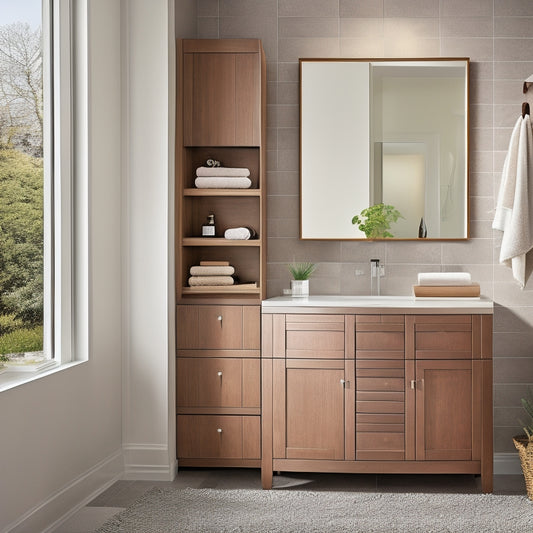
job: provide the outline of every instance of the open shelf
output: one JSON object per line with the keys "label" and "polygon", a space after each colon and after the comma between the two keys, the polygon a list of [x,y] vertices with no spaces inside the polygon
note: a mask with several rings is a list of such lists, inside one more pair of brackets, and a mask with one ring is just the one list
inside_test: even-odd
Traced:
{"label": "open shelf", "polygon": [[214,246],[231,247],[235,246],[240,247],[260,247],[262,243],[260,239],[240,240],[233,240],[215,237],[185,237],[182,242],[182,246]]}
{"label": "open shelf", "polygon": [[183,192],[184,196],[210,196],[233,197],[260,197],[262,192],[258,189],[209,189],[187,188]]}

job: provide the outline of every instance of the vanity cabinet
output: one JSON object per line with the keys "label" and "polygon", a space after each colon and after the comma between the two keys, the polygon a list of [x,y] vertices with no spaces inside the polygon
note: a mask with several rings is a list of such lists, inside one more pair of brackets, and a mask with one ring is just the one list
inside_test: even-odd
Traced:
{"label": "vanity cabinet", "polygon": [[[176,372],[177,457],[179,466],[220,467],[259,467],[261,454],[260,357],[260,304],[266,293],[266,61],[261,43],[258,39],[186,39],[177,41],[176,194],[175,248],[176,252],[176,341],[177,349]],[[207,159],[216,159],[225,167],[249,169],[251,185],[249,189],[201,188],[195,187],[196,169],[206,165]],[[191,287],[188,283],[190,268],[203,262],[233,265],[238,282],[230,286],[209,286]],[[246,240],[229,240],[224,238],[224,230],[242,226],[251,227],[257,232],[257,238]],[[202,237],[201,229],[209,214],[215,214],[216,233],[214,237]]]}
{"label": "vanity cabinet", "polygon": [[303,471],[369,473],[460,473],[481,474],[483,492],[492,492],[492,316],[488,314],[438,314],[437,308],[428,314],[417,314],[421,310],[389,309],[378,311],[361,307],[352,313],[347,309],[303,307],[297,310],[263,307],[262,356],[262,413],[262,481],[264,489],[272,487],[272,471]]}

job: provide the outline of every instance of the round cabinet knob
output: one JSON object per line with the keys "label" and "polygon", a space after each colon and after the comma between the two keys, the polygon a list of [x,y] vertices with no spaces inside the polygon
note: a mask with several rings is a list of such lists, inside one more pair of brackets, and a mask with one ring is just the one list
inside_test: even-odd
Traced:
{"label": "round cabinet knob", "polygon": [[221,428],[217,428],[217,431],[219,434],[222,433],[222,429]]}
{"label": "round cabinet knob", "polygon": [[222,321],[223,319],[223,318],[220,314],[217,318],[218,321]]}
{"label": "round cabinet knob", "polygon": [[347,382],[343,379],[340,379],[340,384],[343,385]]}
{"label": "round cabinet knob", "polygon": [[222,377],[222,371],[218,371],[217,374],[219,377]]}

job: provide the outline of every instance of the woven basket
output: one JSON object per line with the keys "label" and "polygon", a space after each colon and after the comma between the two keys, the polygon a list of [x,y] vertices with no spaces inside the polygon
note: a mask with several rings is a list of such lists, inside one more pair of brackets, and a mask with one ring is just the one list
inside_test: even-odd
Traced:
{"label": "woven basket", "polygon": [[529,440],[526,436],[517,436],[512,438],[519,455],[522,469],[525,481],[527,494],[528,498],[533,501],[533,440]]}

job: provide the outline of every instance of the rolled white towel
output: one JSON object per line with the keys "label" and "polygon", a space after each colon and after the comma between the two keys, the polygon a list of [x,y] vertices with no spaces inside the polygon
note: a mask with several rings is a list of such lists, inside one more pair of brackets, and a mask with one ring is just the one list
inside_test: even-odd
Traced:
{"label": "rolled white towel", "polygon": [[190,276],[230,276],[234,274],[235,270],[233,266],[201,266],[197,265],[190,268]]}
{"label": "rolled white towel", "polygon": [[244,227],[239,227],[235,228],[228,228],[224,233],[224,237],[229,240],[247,240],[255,237],[256,233],[252,228]]}
{"label": "rolled white towel", "polygon": [[251,180],[247,177],[229,177],[197,177],[195,180],[195,187],[200,188],[242,189],[246,189],[251,187]]}
{"label": "rolled white towel", "polygon": [[234,284],[234,279],[230,276],[191,276],[188,281],[189,286],[229,286]]}
{"label": "rolled white towel", "polygon": [[248,177],[250,174],[250,170],[247,168],[240,168],[218,167],[205,167],[204,166],[197,168],[196,173],[197,177]]}
{"label": "rolled white towel", "polygon": [[467,272],[434,272],[430,273],[418,273],[418,285],[433,286],[464,286],[472,284],[471,275]]}

